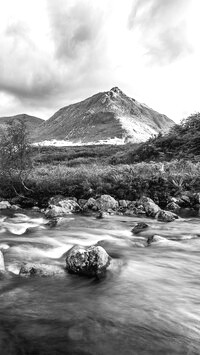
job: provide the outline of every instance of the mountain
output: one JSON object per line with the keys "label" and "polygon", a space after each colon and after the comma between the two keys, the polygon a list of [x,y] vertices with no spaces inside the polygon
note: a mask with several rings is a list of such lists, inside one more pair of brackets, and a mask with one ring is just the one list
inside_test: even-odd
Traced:
{"label": "mountain", "polygon": [[30,134],[32,134],[33,130],[34,130],[40,125],[44,122],[44,120],[40,118],[33,116],[32,116],[25,114],[19,114],[17,115],[4,117],[0,117],[0,130],[3,130],[6,126],[6,125],[10,123],[14,120],[21,120],[24,122],[25,122],[27,129]]}
{"label": "mountain", "polygon": [[166,116],[155,111],[144,104],[142,104],[127,96],[118,88],[114,87],[110,91],[99,93],[83,101],[62,108],[46,121],[36,130],[33,138],[35,142],[58,140],[63,140],[78,143],[82,143],[86,144],[92,142],[113,142],[117,139],[122,143],[129,141],[136,142],[144,141],[161,131],[166,132],[175,123]]}

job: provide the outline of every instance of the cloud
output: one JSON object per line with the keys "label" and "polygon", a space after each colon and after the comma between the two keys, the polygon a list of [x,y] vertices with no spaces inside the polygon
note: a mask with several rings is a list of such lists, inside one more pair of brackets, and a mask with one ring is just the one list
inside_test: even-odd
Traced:
{"label": "cloud", "polygon": [[55,50],[57,58],[62,60],[71,59],[77,58],[80,54],[85,54],[86,50],[87,51],[95,50],[93,46],[98,39],[102,25],[102,11],[97,12],[91,5],[91,1],[75,1],[71,6],[65,2],[60,0],[60,6],[58,6],[58,2],[55,0],[51,0],[49,6],[50,19],[52,35],[53,39],[55,43]]}
{"label": "cloud", "polygon": [[128,19],[128,28],[131,30],[139,30],[144,49],[147,56],[150,60],[151,64],[154,62],[161,64],[166,64],[171,63],[181,56],[184,56],[191,53],[193,49],[187,34],[187,25],[185,18],[188,7],[188,0],[137,0],[134,5]]}

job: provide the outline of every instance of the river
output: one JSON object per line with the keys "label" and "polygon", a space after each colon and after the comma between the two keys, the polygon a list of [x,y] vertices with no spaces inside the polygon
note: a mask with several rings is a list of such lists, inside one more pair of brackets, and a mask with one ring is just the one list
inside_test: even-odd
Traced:
{"label": "river", "polygon": [[[3,250],[6,267],[9,274],[0,278],[0,355],[52,355],[56,354],[89,355],[135,355],[176,354],[185,355],[200,354],[200,240],[198,236],[200,222],[199,218],[180,219],[168,224],[145,218],[114,216],[99,220],[94,217],[87,217],[70,215],[54,228],[49,228],[40,213],[27,211],[21,214],[0,212],[0,246]],[[42,263],[59,266],[62,270],[65,265],[64,253],[74,244],[93,245],[100,241],[113,259],[104,279],[96,280],[66,273],[61,277],[19,277],[18,273],[23,262]],[[132,236],[131,229],[136,223],[143,221],[151,227],[136,236]],[[146,247],[147,238],[155,234],[165,238]]]}

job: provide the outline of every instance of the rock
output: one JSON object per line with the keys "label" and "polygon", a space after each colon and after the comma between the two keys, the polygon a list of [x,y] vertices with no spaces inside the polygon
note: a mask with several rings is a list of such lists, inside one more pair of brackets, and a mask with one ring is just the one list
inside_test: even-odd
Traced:
{"label": "rock", "polygon": [[133,234],[137,234],[143,231],[149,227],[149,225],[144,222],[140,222],[136,224],[131,231]]}
{"label": "rock", "polygon": [[170,204],[169,202],[167,206],[166,206],[168,210],[174,212],[178,212],[181,208],[178,204],[174,202],[170,202]]}
{"label": "rock", "polygon": [[36,212],[40,212],[40,208],[38,206],[34,206],[33,208],[32,206],[32,210]]}
{"label": "rock", "polygon": [[10,207],[14,210],[18,210],[22,208],[18,205],[13,205]]}
{"label": "rock", "polygon": [[60,205],[60,201],[65,201],[70,200],[70,201],[72,200],[76,202],[77,202],[77,199],[74,197],[65,197],[62,195],[56,195],[52,197],[51,197],[48,202],[49,207],[51,205],[58,205],[58,206]]}
{"label": "rock", "polygon": [[146,213],[147,216],[150,217],[155,217],[157,213],[161,210],[160,207],[153,202],[154,203],[150,202],[146,202],[148,203],[144,204],[144,209]]}
{"label": "rock", "polygon": [[117,201],[112,197],[109,195],[102,195],[97,199],[96,200],[96,205],[99,210],[103,211],[107,211],[109,209],[116,210],[119,205],[118,201]]}
{"label": "rock", "polygon": [[89,198],[85,205],[83,207],[84,210],[91,209],[95,209],[93,208],[97,209],[96,206],[96,200],[93,198]]}
{"label": "rock", "polygon": [[181,197],[181,200],[186,204],[184,205],[188,205],[187,206],[191,204],[191,202],[189,196],[185,195],[181,195],[180,199]]}
{"label": "rock", "polygon": [[148,197],[143,196],[143,197],[138,200],[137,203],[138,206],[143,206],[143,207],[145,211],[147,216],[150,217],[155,217],[156,214],[161,210],[159,206],[156,204],[155,204],[153,200]]}
{"label": "rock", "polygon": [[79,205],[82,209],[84,206],[87,202],[87,200],[85,199],[79,199],[78,202]]}
{"label": "rock", "polygon": [[104,249],[100,246],[94,246],[86,247],[78,245],[74,245],[66,254],[66,268],[69,272],[81,275],[85,275],[91,277],[96,277],[98,278],[104,276],[107,268],[109,266],[111,258]]}
{"label": "rock", "polygon": [[[50,201],[49,208],[46,209],[45,214],[47,218],[52,218],[57,217],[64,216],[68,214],[79,212],[81,210],[79,205],[78,205],[76,201],[72,200],[68,200],[63,199],[59,200],[60,199],[54,200],[49,199],[51,200]],[[52,204],[52,201],[53,201],[57,203],[56,205]]]}
{"label": "rock", "polygon": [[7,209],[11,208],[11,204],[7,201],[0,201],[0,210]]}
{"label": "rock", "polygon": [[127,208],[128,206],[128,204],[126,200],[119,200],[119,205],[120,207]]}
{"label": "rock", "polygon": [[5,270],[4,257],[2,252],[0,249],[0,272],[4,272]]}
{"label": "rock", "polygon": [[173,220],[180,218],[174,213],[169,211],[161,210],[156,214],[156,219],[159,221],[166,222],[170,222],[175,221]]}
{"label": "rock", "polygon": [[142,205],[143,206],[147,203],[154,203],[154,202],[151,198],[144,196],[142,196],[137,202],[137,206]]}
{"label": "rock", "polygon": [[107,217],[111,215],[107,212],[103,211],[99,211],[97,215],[96,216],[97,219],[102,219]]}
{"label": "rock", "polygon": [[61,276],[65,276],[66,274],[65,270],[62,268],[56,265],[39,264],[31,263],[24,263],[21,267],[19,274],[21,276],[32,277],[37,276],[44,277]]}

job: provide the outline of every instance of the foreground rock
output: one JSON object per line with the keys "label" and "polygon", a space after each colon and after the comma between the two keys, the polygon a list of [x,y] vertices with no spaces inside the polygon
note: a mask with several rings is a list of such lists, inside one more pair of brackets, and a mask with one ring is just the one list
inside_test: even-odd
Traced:
{"label": "foreground rock", "polygon": [[49,200],[49,205],[45,212],[46,217],[49,218],[61,217],[69,214],[79,212],[81,209],[77,202],[73,199],[65,198],[62,196],[55,196]]}
{"label": "foreground rock", "polygon": [[5,271],[5,267],[3,254],[0,249],[0,272],[4,272]]}
{"label": "foreground rock", "polygon": [[66,274],[65,270],[58,266],[54,265],[41,264],[29,263],[24,263],[21,267],[19,274],[19,275],[29,277],[39,276],[40,277],[50,277],[55,276],[60,277],[65,275]]}
{"label": "foreground rock", "polygon": [[175,220],[176,219],[178,219],[178,216],[174,213],[169,211],[161,210],[156,214],[156,217],[158,221],[167,222],[171,222]]}
{"label": "foreground rock", "polygon": [[94,246],[86,247],[78,245],[74,245],[66,254],[66,268],[69,272],[81,275],[85,275],[91,277],[95,277],[99,278],[105,275],[106,270],[110,263],[111,258],[104,249],[100,246]]}

